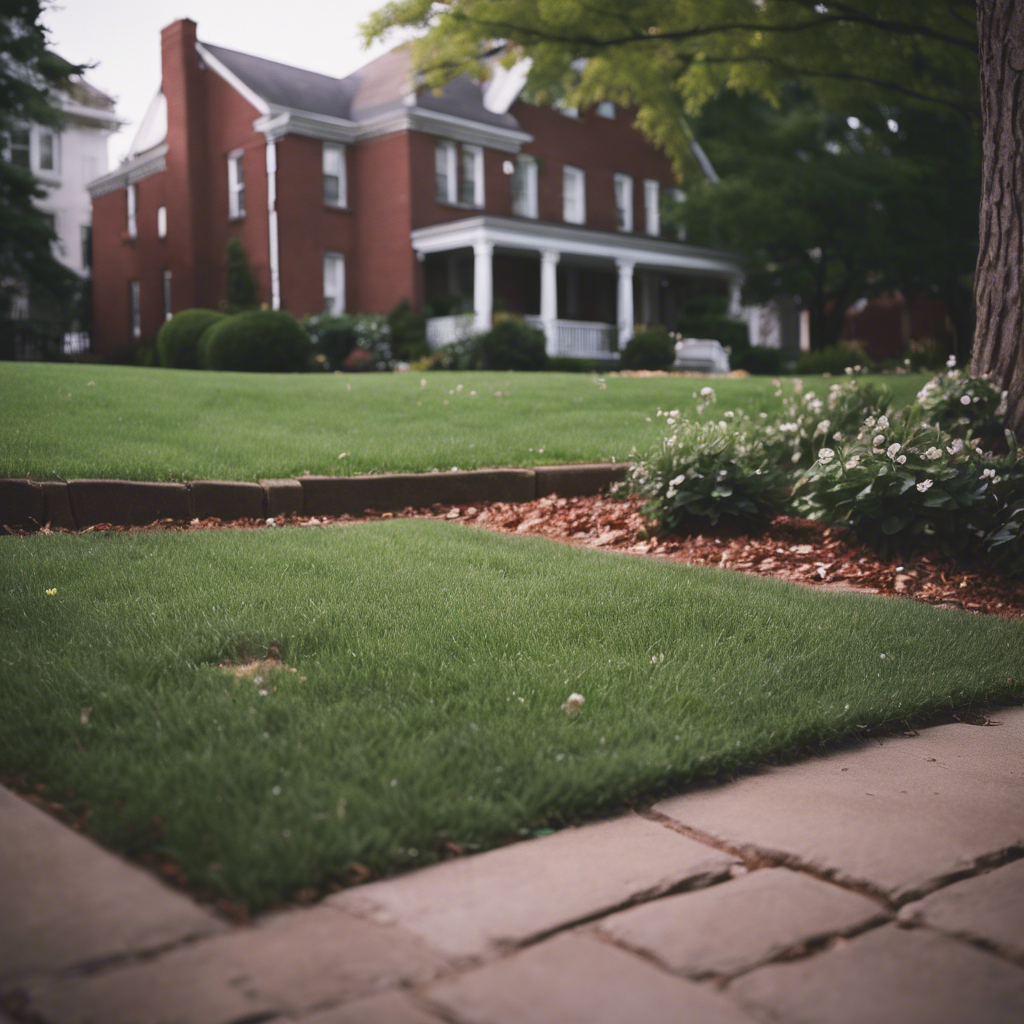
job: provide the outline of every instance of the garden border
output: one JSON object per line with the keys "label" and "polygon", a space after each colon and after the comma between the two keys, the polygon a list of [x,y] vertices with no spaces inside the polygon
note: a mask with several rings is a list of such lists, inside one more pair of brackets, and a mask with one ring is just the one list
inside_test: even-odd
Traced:
{"label": "garden border", "polygon": [[296,515],[360,515],[369,510],[379,512],[434,505],[494,502],[522,503],[549,495],[568,497],[596,495],[626,478],[628,463],[592,463],[571,465],[420,473],[397,473],[331,477],[308,476],[292,479],[266,479],[257,483],[234,481],[195,481],[176,483],[91,479],[63,481],[36,481],[28,478],[0,479],[0,524],[32,531],[45,526],[78,531],[101,523],[122,526],[144,526],[162,518],[185,522],[195,518],[217,518],[226,521]]}

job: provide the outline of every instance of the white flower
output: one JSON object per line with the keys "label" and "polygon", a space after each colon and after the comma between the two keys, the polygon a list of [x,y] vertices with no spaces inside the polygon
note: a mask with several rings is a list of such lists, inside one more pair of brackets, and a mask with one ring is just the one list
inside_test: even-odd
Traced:
{"label": "white flower", "polygon": [[950,355],[945,363],[948,368],[955,368],[956,364],[956,359],[955,355]]}
{"label": "white flower", "polygon": [[865,425],[870,428],[874,427],[876,423],[875,417],[868,417],[865,421]]}
{"label": "white flower", "polygon": [[704,398],[708,398],[715,399],[715,394],[714,390],[710,387],[705,387],[700,390],[700,397]]}
{"label": "white flower", "polygon": [[932,479],[926,479],[916,484],[916,487],[919,492],[923,493],[927,491],[932,487],[933,483]]}
{"label": "white flower", "polygon": [[924,454],[925,459],[936,460],[941,458],[943,452],[938,448],[931,446]]}
{"label": "white flower", "polygon": [[894,443],[888,447],[887,452],[887,456],[891,459],[898,453],[901,447],[900,443]]}
{"label": "white flower", "polygon": [[995,470],[991,468],[987,468],[983,470],[982,477],[993,478],[996,476]]}
{"label": "white flower", "polygon": [[961,404],[966,406],[971,404],[971,399],[969,395],[963,395],[960,400]]}
{"label": "white flower", "polygon": [[670,487],[678,487],[685,482],[685,474],[681,474],[669,481]]}
{"label": "white flower", "polygon": [[877,434],[873,439],[873,445],[880,447],[885,443],[885,437],[881,434]]}
{"label": "white flower", "polygon": [[843,440],[843,435],[839,430],[832,435],[834,441],[838,442]]}
{"label": "white flower", "polygon": [[859,456],[853,456],[846,462],[845,467],[847,469],[852,469],[858,466],[860,461]]}
{"label": "white flower", "polygon": [[889,422],[887,416],[883,415],[878,418],[877,427],[881,430],[887,429],[889,426]]}
{"label": "white flower", "polygon": [[906,463],[906,455],[899,455],[895,461],[901,465]]}
{"label": "white flower", "polygon": [[963,448],[964,444],[962,439],[956,438],[951,446],[947,446],[946,450],[951,455],[959,453]]}
{"label": "white flower", "polygon": [[818,461],[824,465],[830,463],[835,456],[835,452],[829,448],[821,448],[818,453]]}
{"label": "white flower", "polygon": [[561,706],[562,710],[571,715],[577,714],[580,710],[586,699],[580,693],[572,693]]}

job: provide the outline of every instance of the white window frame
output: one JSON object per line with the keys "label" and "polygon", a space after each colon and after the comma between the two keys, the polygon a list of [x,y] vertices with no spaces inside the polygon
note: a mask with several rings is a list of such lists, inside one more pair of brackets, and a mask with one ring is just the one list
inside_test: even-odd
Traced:
{"label": "white window frame", "polygon": [[129,282],[130,309],[130,319],[132,336],[137,339],[141,337],[141,295],[140,282],[136,279]]}
{"label": "white window frame", "polygon": [[[336,143],[324,142],[322,154],[323,198],[324,204],[329,207],[343,209],[348,208],[346,154],[346,146]],[[327,184],[330,179],[337,179],[337,199],[329,199],[327,193]]]}
{"label": "white window frame", "polygon": [[455,142],[448,140],[438,140],[435,144],[435,197],[438,202],[453,205],[457,204],[458,190],[458,168]]}
{"label": "white window frame", "polygon": [[660,220],[660,209],[661,195],[659,182],[652,179],[645,179],[644,188],[645,232],[651,236],[658,237],[661,231]]}
{"label": "white window frame", "polygon": [[461,205],[483,208],[485,204],[484,185],[484,153],[482,147],[475,145],[465,145],[461,146],[462,154],[461,165],[462,175],[460,191]]}
{"label": "white window frame", "polygon": [[[533,219],[537,219],[539,215],[538,202],[538,164],[534,157],[519,153],[516,158],[515,167],[513,174],[513,213],[517,216]],[[522,190],[517,197],[515,183],[517,179],[522,185]]]}
{"label": "white window frame", "polygon": [[[60,134],[50,127],[38,126],[33,133],[36,141],[36,160],[37,170],[42,174],[53,176],[60,176]],[[50,139],[51,147],[51,166],[45,166],[43,162],[43,139]]]}
{"label": "white window frame", "polygon": [[157,209],[157,235],[159,239],[166,239],[167,235],[167,210],[166,206],[162,205]]}
{"label": "white window frame", "polygon": [[227,155],[228,179],[228,194],[229,220],[239,220],[245,218],[245,186],[243,160],[243,150],[237,150]]}
{"label": "white window frame", "polygon": [[138,232],[137,209],[138,209],[137,196],[137,186],[130,182],[126,187],[126,206],[127,234],[130,239],[137,239]]}
{"label": "white window frame", "polygon": [[616,111],[615,104],[611,101],[606,100],[597,104],[596,111],[597,115],[607,119],[614,120],[616,116]]}
{"label": "white window frame", "polygon": [[[14,124],[11,129],[11,134],[8,138],[7,146],[5,148],[5,158],[8,162],[31,172],[34,168],[33,153],[33,132],[31,126]],[[14,150],[25,152],[25,165],[15,161]],[[13,138],[13,132],[24,133],[25,137],[24,143],[15,144]]]}
{"label": "white window frame", "polygon": [[324,312],[334,315],[340,315],[345,312],[345,259],[343,254],[332,252],[325,252],[323,256],[323,270]]}
{"label": "white window frame", "polygon": [[[583,169],[569,165],[563,165],[563,219],[566,223],[585,224],[586,220],[586,175]],[[574,182],[575,196],[568,184]]]}
{"label": "white window frame", "polygon": [[162,297],[164,309],[164,320],[167,321],[171,319],[173,314],[171,305],[172,297],[172,271],[166,268],[162,273]]}
{"label": "white window frame", "polygon": [[[687,230],[686,225],[682,222],[677,229],[676,236],[679,241],[685,241],[687,236]],[[686,198],[686,193],[681,189],[675,187],[672,191],[674,199],[680,203],[684,202]]]}
{"label": "white window frame", "polygon": [[618,230],[624,232],[633,232],[633,178],[629,175],[617,173],[614,176],[614,195]]}

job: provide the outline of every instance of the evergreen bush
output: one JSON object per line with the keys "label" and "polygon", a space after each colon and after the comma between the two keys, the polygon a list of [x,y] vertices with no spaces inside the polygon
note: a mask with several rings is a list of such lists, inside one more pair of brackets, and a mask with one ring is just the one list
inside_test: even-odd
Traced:
{"label": "evergreen bush", "polygon": [[232,313],[255,309],[258,304],[258,284],[250,265],[244,248],[239,238],[230,238],[226,245],[227,275],[225,311]]}
{"label": "evergreen bush", "polygon": [[287,372],[305,369],[312,349],[312,344],[307,333],[292,315],[283,311],[254,310],[229,316],[214,324],[203,334],[200,345],[200,361],[206,369],[267,372]]}
{"label": "evergreen bush", "polygon": [[507,370],[534,371],[547,369],[549,364],[544,333],[528,326],[518,320],[506,317],[494,324],[490,331],[475,338],[473,361],[476,368],[490,370]]}
{"label": "evergreen bush", "polygon": [[666,331],[655,329],[638,331],[627,343],[621,356],[620,365],[621,369],[638,370],[660,370],[669,368],[675,360],[675,349],[673,340]]}
{"label": "evergreen bush", "polygon": [[157,335],[156,346],[160,365],[164,367],[188,369],[198,369],[201,365],[199,353],[200,338],[208,328],[224,319],[224,314],[213,310],[195,308],[180,311],[162,325]]}

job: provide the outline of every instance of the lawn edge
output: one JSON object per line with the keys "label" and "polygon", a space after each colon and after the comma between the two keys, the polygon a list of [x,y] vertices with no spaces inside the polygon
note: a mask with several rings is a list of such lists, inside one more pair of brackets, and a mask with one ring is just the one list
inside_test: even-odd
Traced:
{"label": "lawn edge", "polygon": [[66,481],[37,481],[30,478],[0,478],[0,524],[25,530],[52,529],[81,530],[97,525],[144,526],[160,520],[187,522],[193,519],[217,518],[226,521],[294,515],[350,515],[450,504],[497,502],[524,503],[549,495],[572,497],[595,495],[624,480],[630,466],[626,463],[586,463],[528,468],[503,468],[421,473],[394,473],[347,476],[308,476],[250,482],[205,480],[176,483],[125,480],[77,479]]}

